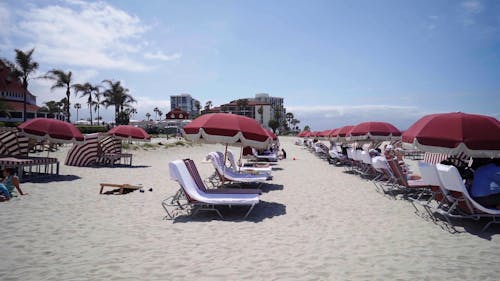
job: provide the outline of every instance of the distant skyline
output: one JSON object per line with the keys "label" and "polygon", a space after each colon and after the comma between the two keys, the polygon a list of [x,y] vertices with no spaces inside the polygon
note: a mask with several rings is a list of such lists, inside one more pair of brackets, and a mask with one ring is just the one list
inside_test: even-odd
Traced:
{"label": "distant skyline", "polygon": [[[102,1],[16,1],[8,0],[0,3],[0,57],[13,60],[14,48],[24,49],[35,48],[34,59],[40,63],[40,75],[53,68],[72,70],[77,81],[97,83],[105,79],[121,80],[138,102],[136,119],[142,119],[157,106],[165,113],[170,109],[170,95],[188,93],[203,104],[210,100],[216,106],[234,99],[253,97],[257,92],[285,98],[285,107],[301,121],[300,126],[310,125],[315,131],[368,121],[388,121],[403,130],[420,117],[429,113],[458,111],[483,114],[500,118],[500,1],[313,1]],[[50,91],[50,81],[36,79],[30,82],[30,90],[37,96],[39,106],[49,100],[60,100],[65,96],[63,91]],[[71,103],[81,102],[80,117],[88,117],[88,110],[83,99],[73,97]],[[112,120],[113,109],[104,112],[104,119]]]}

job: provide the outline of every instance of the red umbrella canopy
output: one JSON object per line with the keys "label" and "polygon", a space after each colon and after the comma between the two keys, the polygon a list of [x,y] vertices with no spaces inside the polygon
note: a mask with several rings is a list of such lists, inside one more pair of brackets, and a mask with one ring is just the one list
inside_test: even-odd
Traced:
{"label": "red umbrella canopy", "polygon": [[45,118],[36,118],[27,121],[19,125],[18,128],[21,132],[23,134],[29,137],[34,138],[40,140],[48,140],[53,142],[64,143],[68,143],[79,142],[84,141],[84,137],[78,129],[73,124],[59,120],[55,119]]}
{"label": "red umbrella canopy", "polygon": [[344,141],[345,140],[347,135],[349,134],[351,130],[354,126],[351,125],[347,125],[337,129],[336,135],[337,133],[337,140],[342,141]]}
{"label": "red umbrella canopy", "polygon": [[334,138],[338,136],[338,132],[340,128],[336,128],[338,129],[334,129],[330,131],[329,136],[329,137],[333,137]]}
{"label": "red umbrella canopy", "polygon": [[274,141],[278,140],[278,137],[271,131],[273,130],[267,129],[266,130],[266,131],[271,139]]}
{"label": "red umbrella canopy", "polygon": [[186,139],[196,142],[200,142],[230,144],[235,144],[259,148],[266,148],[270,145],[271,139],[266,130],[255,120],[247,117],[234,114],[222,113],[212,113],[203,115],[195,119],[183,128],[183,134]]}
{"label": "red umbrella canopy", "polygon": [[492,157],[496,158],[500,157],[500,122],[495,118],[488,116],[458,112],[454,113],[444,113],[427,115],[417,121],[405,131],[402,137],[403,142],[410,143],[424,151],[441,153],[451,155],[456,155],[463,153],[472,157]]}
{"label": "red umbrella canopy", "polygon": [[324,137],[324,138],[329,136],[332,130],[326,130],[322,131],[318,133],[318,137]]}
{"label": "red umbrella canopy", "polygon": [[349,136],[354,140],[364,140],[368,139],[375,140],[388,140],[401,136],[401,132],[397,128],[391,124],[386,122],[364,122],[357,125],[350,130]]}
{"label": "red umbrella canopy", "polygon": [[127,139],[131,139],[139,141],[150,141],[151,138],[149,134],[141,128],[130,125],[120,125],[113,128],[106,133],[109,135],[111,135],[118,138]]}

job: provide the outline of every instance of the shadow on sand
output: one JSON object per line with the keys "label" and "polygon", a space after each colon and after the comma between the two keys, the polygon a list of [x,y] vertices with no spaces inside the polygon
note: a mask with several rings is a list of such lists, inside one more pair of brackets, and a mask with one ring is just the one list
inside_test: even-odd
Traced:
{"label": "shadow on sand", "polygon": [[483,231],[483,228],[492,220],[488,218],[482,218],[477,220],[469,219],[449,218],[449,222],[445,217],[445,216],[436,212],[432,212],[432,214],[419,208],[415,210],[415,214],[425,220],[433,223],[451,234],[469,233],[483,239],[491,241],[493,236],[500,234],[500,223],[496,223],[491,224],[488,228]]}
{"label": "shadow on sand", "polygon": [[120,164],[116,164],[112,166],[110,165],[99,165],[87,167],[88,168],[98,169],[103,168],[125,168],[129,169],[144,168],[148,168],[152,166],[146,165],[134,165],[132,166]]}
{"label": "shadow on sand", "polygon": [[200,211],[195,216],[187,215],[180,215],[173,220],[174,223],[201,222],[209,222],[213,220],[221,220],[235,222],[241,222],[245,221],[257,223],[261,222],[265,219],[269,219],[274,217],[281,216],[286,214],[286,206],[280,203],[263,201],[260,201],[254,208],[247,218],[243,218],[250,207],[244,206],[217,206],[217,211],[218,209],[224,218],[222,220],[215,212],[209,211]]}
{"label": "shadow on sand", "polygon": [[61,182],[78,180],[82,178],[81,177],[74,175],[44,175],[46,176],[29,177],[23,178],[22,182],[39,183]]}

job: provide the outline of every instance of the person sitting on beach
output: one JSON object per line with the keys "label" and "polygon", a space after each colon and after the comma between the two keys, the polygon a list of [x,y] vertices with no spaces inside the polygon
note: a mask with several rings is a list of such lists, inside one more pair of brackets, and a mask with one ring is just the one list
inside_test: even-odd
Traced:
{"label": "person sitting on beach", "polygon": [[407,180],[417,180],[422,179],[420,175],[413,174],[413,171],[410,170],[409,166],[405,164],[403,159],[404,153],[403,149],[398,147],[399,148],[394,149],[388,145],[385,150],[384,154],[387,160],[393,159],[395,158],[400,166],[402,171],[406,176]]}
{"label": "person sitting on beach", "polygon": [[474,176],[470,190],[470,194],[474,199],[477,202],[487,208],[495,209],[500,209],[500,166],[493,163],[479,167],[475,172]]}
{"label": "person sitting on beach", "polygon": [[370,149],[369,152],[370,157],[373,158],[373,157],[380,156],[380,151],[375,149]]}
{"label": "person sitting on beach", "polygon": [[20,187],[18,177],[13,175],[13,171],[10,169],[3,169],[3,176],[4,178],[0,184],[0,201],[3,201],[10,200],[13,194],[14,188],[16,188],[20,195],[24,195],[28,194],[23,192]]}
{"label": "person sitting on beach", "polygon": [[278,157],[280,160],[285,159],[286,159],[287,155],[285,150],[282,148],[280,152],[278,153]]}

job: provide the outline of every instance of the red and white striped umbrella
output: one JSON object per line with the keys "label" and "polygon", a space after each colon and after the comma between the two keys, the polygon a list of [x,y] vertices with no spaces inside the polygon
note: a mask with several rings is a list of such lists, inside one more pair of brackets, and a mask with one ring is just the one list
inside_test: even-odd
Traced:
{"label": "red and white striped umbrella", "polygon": [[419,149],[426,152],[440,153],[448,155],[458,155],[461,153],[471,157],[485,157],[500,158],[500,123],[496,118],[482,115],[453,112],[427,115],[418,120],[407,130],[403,133],[402,138],[403,142],[412,144]]}
{"label": "red and white striped umbrella", "polygon": [[120,125],[113,128],[107,132],[108,135],[113,136],[120,139],[125,139],[129,140],[140,141],[149,142],[151,138],[149,134],[141,128],[130,125]]}
{"label": "red and white striped umbrella", "polygon": [[47,118],[36,118],[27,121],[19,125],[18,128],[22,134],[28,137],[43,141],[46,140],[56,143],[69,143],[82,142],[84,141],[84,137],[79,130],[73,124],[59,120],[55,119]]}
{"label": "red and white striped umbrella", "polygon": [[348,140],[381,140],[379,141],[387,140],[400,139],[401,133],[396,127],[389,123],[385,122],[363,122],[353,127],[349,133],[347,137]]}
{"label": "red and white striped umbrella", "polygon": [[346,125],[336,130],[338,131],[334,132],[333,137],[335,137],[337,141],[344,141],[346,140],[346,136],[350,133],[351,129],[355,126],[350,125]]}
{"label": "red and white striped umbrella", "polygon": [[272,140],[267,131],[254,119],[234,114],[222,113],[212,113],[203,115],[195,119],[181,130],[186,139],[195,142],[218,143],[229,145],[248,146],[261,149],[266,149],[270,144]]}

